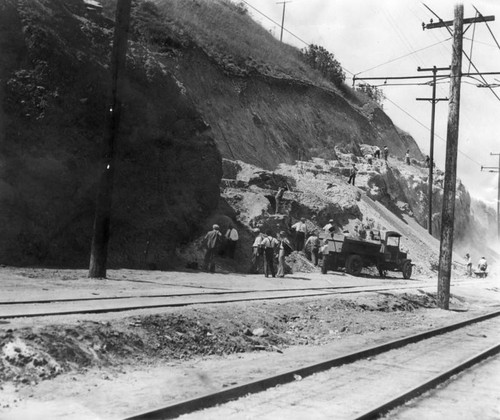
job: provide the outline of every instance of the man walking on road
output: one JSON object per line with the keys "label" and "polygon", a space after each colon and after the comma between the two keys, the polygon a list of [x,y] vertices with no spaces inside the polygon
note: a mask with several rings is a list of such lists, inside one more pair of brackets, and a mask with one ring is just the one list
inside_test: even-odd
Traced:
{"label": "man walking on road", "polygon": [[206,249],[203,266],[204,270],[213,273],[215,272],[215,264],[214,259],[217,248],[220,243],[221,239],[221,234],[219,230],[219,226],[216,224],[213,225],[213,230],[209,231],[204,238],[204,242]]}
{"label": "man walking on road", "polygon": [[291,228],[296,231],[295,232],[296,250],[299,251],[303,251],[304,247],[305,239],[307,231],[307,227],[305,223],[305,218],[301,218],[299,222],[295,223]]}
{"label": "man walking on road", "polygon": [[272,231],[267,231],[264,239],[262,243],[265,247],[264,252],[265,252],[264,257],[265,258],[264,265],[264,273],[265,277],[268,277],[270,273],[275,278],[274,259],[274,250],[279,244],[278,240],[272,236]]}
{"label": "man walking on road", "polygon": [[238,232],[234,227],[230,227],[227,231],[225,237],[226,235],[227,243],[227,247],[226,247],[229,258],[234,259],[235,251],[238,239],[239,239]]}

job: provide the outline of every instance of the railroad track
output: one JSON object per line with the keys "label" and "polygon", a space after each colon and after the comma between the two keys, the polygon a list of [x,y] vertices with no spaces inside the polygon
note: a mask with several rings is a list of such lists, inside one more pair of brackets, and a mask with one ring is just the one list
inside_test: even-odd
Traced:
{"label": "railroad track", "polygon": [[[296,418],[314,413],[320,418],[340,418],[362,420],[378,418],[393,409],[442,383],[455,375],[500,352],[500,345],[497,341],[497,332],[500,325],[500,310],[464,321],[424,332],[321,362],[215,392],[129,416],[126,420],[168,419],[191,413],[187,418],[237,418],[243,415],[247,418],[267,418],[292,416]],[[433,355],[453,345],[457,347],[454,356],[447,359],[437,358]],[[431,359],[438,372],[423,368],[421,364],[426,357]],[[398,392],[389,389],[389,394],[394,396],[388,399],[384,394],[384,382],[388,389],[396,383]],[[345,401],[336,394],[337,390],[344,390],[344,396],[351,396],[351,401]],[[389,377],[384,381],[378,376],[389,369]],[[364,395],[368,396],[365,402],[361,389],[365,384],[368,388]],[[481,334],[467,332],[472,328],[479,329]],[[364,379],[371,371],[372,375],[371,383]],[[398,371],[403,377],[393,376],[392,371]],[[360,397],[353,403],[352,394]],[[360,378],[351,377],[357,372]],[[410,366],[406,364],[410,361],[416,361]],[[320,402],[313,401],[316,396]]]}
{"label": "railroad track", "polygon": [[[25,317],[33,317],[116,312],[146,309],[188,306],[190,305],[217,304],[252,301],[285,299],[307,297],[315,297],[333,295],[354,294],[370,292],[375,293],[415,289],[417,285],[383,287],[377,286],[338,286],[310,288],[251,290],[216,291],[210,290],[202,292],[190,293],[160,294],[111,297],[95,297],[33,300],[25,301],[0,301],[0,319],[7,319]],[[418,290],[436,286],[418,284]]]}

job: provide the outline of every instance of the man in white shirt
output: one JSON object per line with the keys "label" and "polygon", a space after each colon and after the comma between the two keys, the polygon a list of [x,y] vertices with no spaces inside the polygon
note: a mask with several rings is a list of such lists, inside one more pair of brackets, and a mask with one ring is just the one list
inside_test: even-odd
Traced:
{"label": "man in white shirt", "polygon": [[334,225],[334,220],[332,219],[330,219],[328,223],[323,227],[324,232],[330,235],[331,233],[332,235],[335,228]]}
{"label": "man in white shirt", "polygon": [[305,218],[301,218],[299,222],[295,223],[291,228],[296,232],[295,234],[296,248],[297,251],[303,251],[305,240],[305,239],[307,232],[307,227],[305,223]]}
{"label": "man in white shirt", "polygon": [[235,251],[237,243],[239,236],[237,231],[234,227],[230,227],[227,231],[225,237],[226,235],[227,244],[226,248],[228,256],[230,258],[234,259]]}
{"label": "man in white shirt", "polygon": [[255,274],[259,272],[259,270],[263,265],[262,260],[263,262],[263,257],[264,251],[261,247],[262,242],[264,238],[264,236],[257,227],[254,231],[256,236],[252,246],[252,261],[250,269],[250,273]]}

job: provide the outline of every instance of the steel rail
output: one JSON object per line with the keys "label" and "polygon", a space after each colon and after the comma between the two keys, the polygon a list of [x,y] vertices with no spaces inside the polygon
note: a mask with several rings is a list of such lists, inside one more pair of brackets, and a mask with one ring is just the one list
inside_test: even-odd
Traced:
{"label": "steel rail", "polygon": [[353,420],[367,420],[378,419],[389,411],[396,408],[430,390],[454,376],[468,369],[478,363],[490,357],[500,353],[500,343],[499,343],[482,352],[479,353],[463,362],[456,365],[450,369],[428,380],[390,400],[354,418]]}
{"label": "steel rail", "polygon": [[[63,309],[52,311],[46,311],[41,307],[33,308],[30,313],[25,309],[26,312],[21,312],[6,314],[0,314],[0,319],[25,318],[66,315],[85,314],[93,314],[119,312],[148,309],[190,306],[195,305],[218,304],[245,302],[254,301],[288,299],[349,294],[366,293],[374,293],[397,290],[414,289],[416,286],[404,286],[402,287],[392,287],[373,289],[351,290],[316,293],[304,294],[297,294],[273,296],[236,298],[232,299],[206,300],[176,302],[133,305],[120,307],[75,309]],[[202,295],[205,296],[210,295],[207,293]],[[6,305],[11,308],[14,305]],[[421,288],[426,286],[418,286]],[[254,292],[259,294],[259,291]]]}
{"label": "steel rail", "polygon": [[359,351],[296,369],[291,370],[258,380],[249,382],[195,398],[182,401],[141,413],[135,414],[124,420],[170,419],[188,413],[228,402],[252,393],[258,393],[275,386],[293,382],[297,375],[303,378],[328,369],[353,362],[413,343],[462,328],[466,326],[500,316],[500,311],[496,311],[464,321],[391,341],[384,344],[363,349]]}
{"label": "steel rail", "polygon": [[4,305],[27,304],[40,304],[66,302],[81,302],[90,301],[113,300],[123,300],[128,299],[151,298],[174,297],[181,297],[215,295],[242,294],[261,292],[283,292],[315,290],[347,289],[365,287],[377,287],[375,286],[365,286],[330,286],[322,287],[300,288],[270,289],[265,289],[257,290],[253,289],[241,290],[207,291],[211,288],[203,288],[207,292],[189,293],[159,294],[128,296],[110,296],[74,298],[65,298],[43,299],[23,301],[0,301],[0,306]]}

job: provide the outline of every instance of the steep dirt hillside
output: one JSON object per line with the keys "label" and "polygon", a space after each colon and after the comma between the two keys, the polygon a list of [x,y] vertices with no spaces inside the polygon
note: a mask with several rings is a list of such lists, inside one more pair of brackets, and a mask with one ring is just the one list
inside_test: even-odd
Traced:
{"label": "steep dirt hillside", "polygon": [[[20,1],[0,0],[0,47],[2,58],[0,65],[2,99],[0,132],[1,144],[0,220],[2,240],[0,246],[1,262],[7,264],[56,264],[66,266],[85,266],[88,262],[100,158],[107,117],[108,67],[113,23],[88,9],[82,0],[60,0]],[[142,44],[131,41],[127,72],[121,132],[119,136],[110,256],[111,266],[148,267],[169,267],[175,243],[188,240],[207,214],[217,207],[221,172],[220,154],[206,124],[182,86]]]}
{"label": "steep dirt hillside", "polygon": [[[116,176],[109,263],[113,266],[161,268],[175,267],[176,248],[194,241],[222,213],[224,225],[243,222],[237,217],[258,210],[259,197],[245,195],[241,204],[223,195],[220,201],[221,158],[245,162],[275,173],[283,163],[293,167],[295,161],[306,162],[317,156],[340,164],[339,169],[345,176],[347,163],[361,161],[373,145],[388,146],[392,159],[401,158],[408,148],[414,161],[424,158],[410,135],[395,127],[380,107],[345,86],[334,86],[300,61],[298,50],[280,43],[253,21],[241,6],[224,0],[183,2],[171,0],[133,2],[122,124],[118,138]],[[99,162],[108,114],[109,68],[115,0],[103,0],[103,9],[91,7],[83,0],[0,0],[0,95],[0,141],[1,155],[0,190],[1,262],[7,264],[30,264],[84,266],[88,264],[97,181],[101,169]],[[425,226],[425,175],[407,174],[392,166],[370,175],[366,182],[368,196],[390,208],[395,214],[406,213]],[[344,224],[361,216],[351,196],[358,194],[354,189],[342,203],[318,204],[324,200],[320,195],[299,197],[293,211],[317,218],[320,223],[334,209]],[[459,188],[458,232],[465,232],[471,202],[465,190]],[[273,198],[274,190],[270,190],[265,201]],[[435,208],[439,209],[439,196],[437,192]]]}

